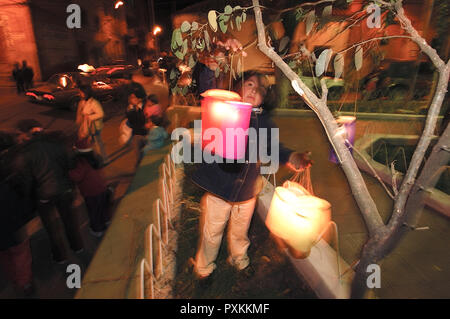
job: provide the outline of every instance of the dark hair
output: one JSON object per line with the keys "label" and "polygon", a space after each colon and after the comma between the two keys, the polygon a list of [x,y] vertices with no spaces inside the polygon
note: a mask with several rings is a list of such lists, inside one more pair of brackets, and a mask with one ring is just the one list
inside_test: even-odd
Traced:
{"label": "dark hair", "polygon": [[[255,76],[258,78],[258,84],[263,87],[267,90],[269,87],[268,80],[266,79],[266,75],[263,74],[255,70],[249,70],[247,71],[246,71],[238,78],[233,82],[233,87],[234,91],[239,92],[242,88],[243,82],[244,82],[250,78],[250,77]],[[264,94],[263,98],[264,100],[265,96]]]}
{"label": "dark hair", "polygon": [[151,94],[147,96],[147,100],[151,101],[154,104],[158,104],[159,102],[159,101],[156,95],[155,94]]}
{"label": "dark hair", "polygon": [[253,76],[257,76],[259,86],[265,87],[265,92],[262,96],[263,102],[261,106],[265,111],[269,112],[275,108],[275,93],[273,87],[270,85],[266,75],[262,73],[255,70],[246,71],[238,78],[233,82],[233,91],[239,92],[242,88],[243,83],[248,79]]}
{"label": "dark hair", "polygon": [[85,98],[86,100],[92,97],[93,97],[93,92],[91,86],[86,84],[81,84],[83,85],[80,85],[79,89],[84,93],[86,97]]}
{"label": "dark hair", "polygon": [[145,99],[146,95],[145,89],[143,88],[141,84],[134,82],[132,82],[129,90],[128,95],[134,94],[137,98],[141,99]]}
{"label": "dark hair", "polygon": [[38,127],[42,128],[43,127],[41,123],[34,119],[24,119],[17,122],[16,127],[20,132],[27,133],[32,129]]}

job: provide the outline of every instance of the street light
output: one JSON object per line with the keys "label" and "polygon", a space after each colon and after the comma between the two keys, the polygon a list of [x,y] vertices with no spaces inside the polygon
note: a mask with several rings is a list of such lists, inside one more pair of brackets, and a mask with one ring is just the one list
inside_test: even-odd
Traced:
{"label": "street light", "polygon": [[123,5],[124,5],[124,2],[122,1],[117,1],[115,4],[114,8],[117,10],[117,9]]}
{"label": "street light", "polygon": [[157,34],[162,32],[162,30],[160,26],[155,26],[153,29],[153,35],[156,36]]}
{"label": "street light", "polygon": [[153,35],[155,38],[155,43],[157,51],[157,56],[158,58],[160,53],[159,46],[159,40],[157,36],[159,34],[162,32],[162,28],[159,26],[155,25],[153,29]]}

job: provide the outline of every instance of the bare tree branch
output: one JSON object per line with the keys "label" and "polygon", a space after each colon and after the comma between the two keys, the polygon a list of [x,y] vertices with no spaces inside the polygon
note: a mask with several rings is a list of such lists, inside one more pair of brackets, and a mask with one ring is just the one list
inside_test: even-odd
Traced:
{"label": "bare tree branch", "polygon": [[386,36],[374,38],[369,39],[355,44],[345,49],[338,52],[336,53],[343,53],[348,51],[360,45],[371,42],[376,41],[388,39],[395,38],[403,38],[414,39],[410,36],[405,36],[399,35],[397,36]]}
{"label": "bare tree branch", "polygon": [[371,236],[384,232],[385,226],[382,220],[375,204],[370,194],[359,170],[351,154],[346,145],[343,137],[338,132],[338,126],[326,103],[324,103],[310,90],[298,76],[282,59],[274,50],[268,47],[266,43],[265,32],[259,0],[253,0],[255,18],[258,34],[258,48],[273,61],[291,82],[294,88],[301,95],[305,102],[317,115],[322,124],[331,143],[338,157],[349,182],[352,192],[364,218],[366,226]]}
{"label": "bare tree branch", "polygon": [[447,64],[440,58],[435,49],[428,45],[425,39],[421,37],[412,25],[410,20],[406,16],[400,0],[395,3],[396,14],[405,29],[411,36],[413,41],[418,44],[422,50],[431,60],[436,67],[439,73],[439,78],[438,83],[434,97],[429,109],[423,133],[411,159],[409,167],[402,182],[396,202],[395,202],[392,216],[388,224],[388,228],[393,229],[397,228],[404,217],[406,202],[413,186],[421,163],[427,150],[434,132],[438,118],[439,113],[447,91],[448,84],[450,73],[450,59]]}

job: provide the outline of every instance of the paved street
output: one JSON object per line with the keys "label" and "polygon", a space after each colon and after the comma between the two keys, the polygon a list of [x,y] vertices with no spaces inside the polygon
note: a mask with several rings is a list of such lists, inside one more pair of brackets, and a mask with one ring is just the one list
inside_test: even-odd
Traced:
{"label": "paved street", "polygon": [[[30,103],[25,96],[17,96],[12,89],[0,88],[0,130],[11,130],[19,120],[29,118],[35,119],[42,123],[47,130],[60,130],[69,136],[75,132],[74,118],[76,114],[64,109],[59,109],[44,105]],[[31,234],[31,246],[33,257],[33,273],[35,284],[37,288],[36,293],[33,297],[40,298],[73,298],[75,291],[66,287],[66,265],[57,265],[51,261],[49,242],[46,232],[42,227],[39,219],[36,218],[28,224]],[[118,103],[110,103],[103,105],[106,115],[103,136],[107,153],[112,156],[113,162],[103,169],[104,174],[108,182],[116,185],[115,204],[123,197],[130,183],[135,171],[135,152],[128,150],[117,152],[120,148],[117,141],[119,125],[123,117],[122,106]],[[87,249],[80,255],[73,254],[69,259],[69,263],[79,264],[84,273],[101,240],[93,237],[88,233],[88,219],[83,210],[81,214],[83,238]],[[22,297],[20,293],[15,291],[10,281],[0,271],[0,299]]]}

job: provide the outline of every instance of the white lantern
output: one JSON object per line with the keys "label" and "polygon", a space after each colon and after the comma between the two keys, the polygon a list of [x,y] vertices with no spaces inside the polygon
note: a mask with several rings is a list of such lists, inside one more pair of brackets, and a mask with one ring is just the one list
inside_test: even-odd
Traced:
{"label": "white lantern", "polygon": [[331,219],[331,206],[329,202],[311,195],[299,185],[295,183],[285,185],[288,187],[276,187],[266,220],[266,225],[272,233],[282,239],[293,249],[303,256],[307,258],[311,249],[318,239],[322,232],[328,225]]}

